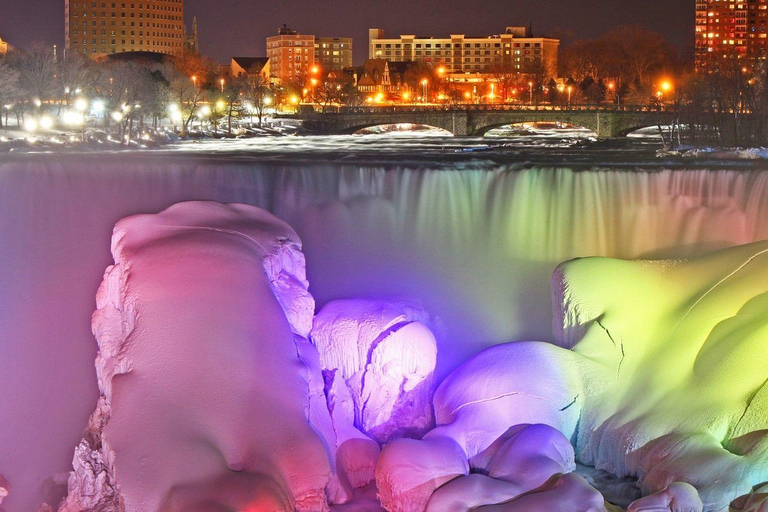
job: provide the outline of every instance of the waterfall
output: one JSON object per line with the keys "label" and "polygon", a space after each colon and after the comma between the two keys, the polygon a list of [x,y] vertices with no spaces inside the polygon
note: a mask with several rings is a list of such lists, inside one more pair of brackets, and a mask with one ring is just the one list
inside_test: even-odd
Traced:
{"label": "waterfall", "polygon": [[[96,289],[110,260],[110,231],[117,220],[133,213],[157,212],[176,202],[197,199],[247,203],[266,208],[292,225],[303,239],[311,291],[321,305],[330,300],[347,297],[410,297],[419,299],[430,312],[442,319],[444,330],[439,339],[438,379],[485,346],[513,340],[552,340],[549,276],[558,262],[583,256],[683,258],[700,252],[768,238],[768,171],[684,170],[634,171],[507,167],[450,168],[370,166],[304,162],[301,166],[234,159],[227,161],[128,155],[105,158],[101,156],[37,157],[0,164],[0,414],[0,473],[11,480],[16,490],[7,503],[10,510],[31,510],[43,499],[60,496],[60,487],[43,483],[49,475],[69,470],[73,450],[97,398],[93,361],[97,347],[89,328]],[[38,496],[41,487],[53,496]]]}

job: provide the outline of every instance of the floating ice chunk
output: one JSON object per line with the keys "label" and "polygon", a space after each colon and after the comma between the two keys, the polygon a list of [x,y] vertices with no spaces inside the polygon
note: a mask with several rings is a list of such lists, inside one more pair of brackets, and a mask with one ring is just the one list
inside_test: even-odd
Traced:
{"label": "floating ice chunk", "polygon": [[348,387],[355,406],[355,426],[383,444],[396,437],[421,435],[433,425],[431,402],[432,378],[436,362],[437,351],[435,337],[427,326],[430,320],[428,315],[419,305],[401,301],[390,302],[356,299],[335,301],[328,304],[315,317],[311,334],[312,341],[320,353],[321,363],[326,370],[338,370]]}
{"label": "floating ice chunk", "polygon": [[76,454],[69,495],[61,510],[68,512],[88,510],[207,510],[218,508],[327,511],[325,488],[331,477],[329,448],[310,425],[325,437],[332,426],[321,401],[323,384],[318,365],[296,336],[307,332],[311,310],[298,237],[289,227],[265,211],[249,206],[194,202],[176,205],[159,214],[134,216],[118,222],[113,239],[114,266],[109,269],[99,290],[93,324],[100,351],[96,365],[102,397]]}
{"label": "floating ice chunk", "polygon": [[569,474],[561,476],[556,476],[535,492],[529,493],[505,503],[476,508],[476,512],[603,512],[605,508],[604,500],[601,494],[587,483],[581,476],[574,474]]}
{"label": "floating ice chunk", "polygon": [[376,483],[381,504],[388,512],[423,512],[433,492],[439,487],[455,478],[469,473],[469,467],[462,449],[450,438],[433,437],[423,440],[418,440],[403,438],[394,440],[383,448],[376,470]]}
{"label": "floating ice chunk", "polygon": [[573,472],[576,468],[574,450],[568,439],[559,431],[547,425],[523,425],[519,427],[494,455],[488,466],[488,475],[494,478],[516,483],[525,492],[538,488],[550,479],[553,475]]}
{"label": "floating ice chunk", "polygon": [[696,490],[692,485],[681,482],[677,482],[670,485],[663,490],[640,499],[631,504],[626,512],[703,512],[703,504]]}

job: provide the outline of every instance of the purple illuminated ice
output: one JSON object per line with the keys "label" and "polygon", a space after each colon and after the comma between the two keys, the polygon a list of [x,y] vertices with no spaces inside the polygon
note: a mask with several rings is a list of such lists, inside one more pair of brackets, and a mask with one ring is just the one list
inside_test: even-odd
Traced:
{"label": "purple illuminated ice", "polygon": [[311,335],[312,341],[319,351],[322,367],[345,383],[354,405],[354,423],[361,430],[383,444],[396,437],[423,435],[434,423],[431,403],[433,374],[435,369],[437,354],[436,340],[429,327],[430,317],[420,305],[404,301],[384,301],[357,299],[329,302],[315,317]]}

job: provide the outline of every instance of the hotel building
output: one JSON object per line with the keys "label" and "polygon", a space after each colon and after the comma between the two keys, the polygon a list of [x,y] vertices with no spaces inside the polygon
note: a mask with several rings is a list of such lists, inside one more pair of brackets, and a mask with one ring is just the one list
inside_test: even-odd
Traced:
{"label": "hotel building", "polygon": [[550,76],[557,76],[559,39],[532,37],[530,30],[526,27],[507,27],[504,33],[481,37],[471,37],[464,35],[452,35],[448,38],[420,37],[413,35],[402,35],[397,38],[386,38],[383,29],[369,29],[369,59],[384,59],[395,62],[410,61],[422,61],[435,67],[443,66],[448,74],[467,73],[485,73],[501,70],[524,73],[532,70],[543,64]]}
{"label": "hotel building", "polygon": [[696,67],[697,71],[716,71],[718,64],[735,60],[742,60],[746,62],[766,59],[768,46],[768,32],[766,26],[768,19],[768,0],[741,0],[741,2],[716,0],[696,0],[695,51]]}
{"label": "hotel building", "polygon": [[68,52],[74,52],[91,57],[99,57],[116,53],[142,51],[176,55],[183,53],[185,41],[184,14],[184,0],[141,0],[99,1],[65,0],[65,47]]}

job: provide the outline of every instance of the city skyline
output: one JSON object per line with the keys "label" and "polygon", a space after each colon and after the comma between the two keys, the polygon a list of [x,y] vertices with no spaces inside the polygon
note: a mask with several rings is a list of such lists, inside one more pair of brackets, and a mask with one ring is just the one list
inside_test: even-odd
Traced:
{"label": "city skyline", "polygon": [[[486,0],[474,3],[472,16],[461,15],[466,3],[455,0],[412,2],[397,0],[383,3],[342,0],[323,6],[321,16],[310,2],[299,0],[283,2],[278,6],[266,6],[247,0],[224,0],[213,4],[204,0],[185,0],[186,26],[191,27],[193,16],[199,20],[201,51],[220,62],[228,62],[232,55],[266,55],[265,38],[277,34],[277,30],[284,22],[301,33],[325,36],[351,37],[360,42],[366,41],[368,28],[384,28],[390,34],[408,34],[445,36],[458,31],[476,36],[501,30],[508,25],[532,25],[535,34],[562,38],[564,43],[598,36],[616,26],[635,24],[658,32],[687,56],[693,52],[695,2],[667,2],[659,0],[641,2],[597,0],[585,6],[574,2],[546,1],[547,8],[542,8],[541,1],[518,0],[512,8],[500,0]],[[22,49],[37,41],[64,46],[64,3],[47,0],[11,0],[0,19],[0,37]],[[368,55],[364,44],[356,44],[353,62],[362,62]]]}

